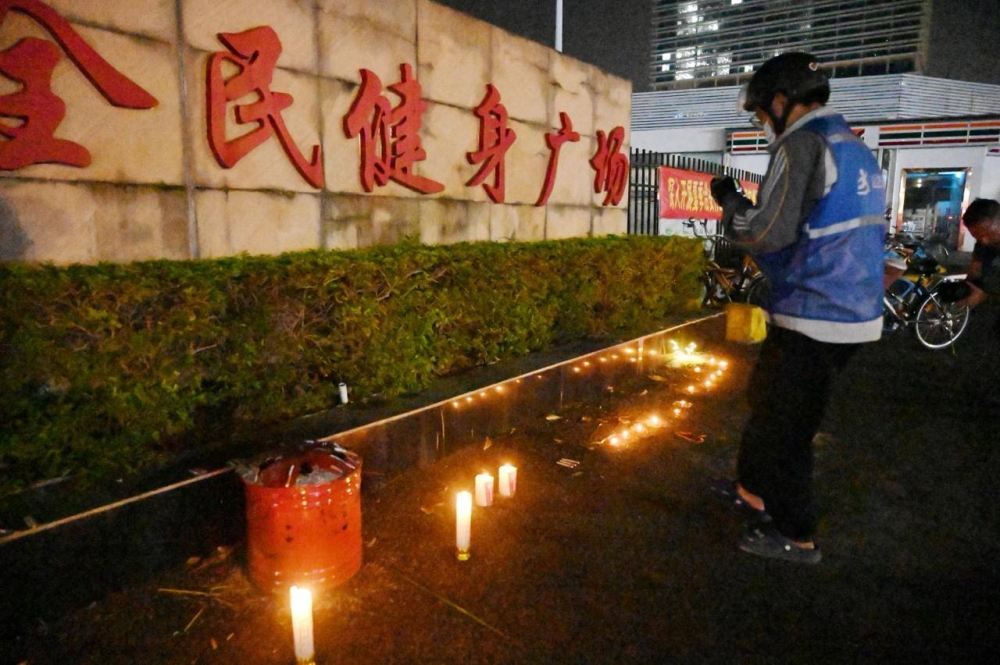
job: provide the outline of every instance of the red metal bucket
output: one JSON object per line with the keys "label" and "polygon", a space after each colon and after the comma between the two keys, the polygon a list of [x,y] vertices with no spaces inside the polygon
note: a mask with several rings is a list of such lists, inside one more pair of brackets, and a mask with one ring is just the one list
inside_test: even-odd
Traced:
{"label": "red metal bucket", "polygon": [[276,593],[285,592],[291,585],[305,585],[315,589],[335,586],[348,580],[360,569],[362,560],[361,513],[360,499],[361,463],[359,459],[354,470],[331,482],[297,487],[275,487],[245,482],[248,535],[248,565],[250,579],[262,589]]}

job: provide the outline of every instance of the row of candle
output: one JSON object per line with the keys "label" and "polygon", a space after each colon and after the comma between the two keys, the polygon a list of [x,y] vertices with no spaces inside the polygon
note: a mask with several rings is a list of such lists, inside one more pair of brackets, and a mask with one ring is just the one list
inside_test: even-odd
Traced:
{"label": "row of candle", "polygon": [[[312,595],[308,589],[292,586],[290,592],[295,656],[298,664],[314,663]],[[471,531],[471,517],[473,501],[473,493],[462,491],[456,495],[456,556],[461,562],[470,559]],[[728,366],[727,361],[717,361],[713,356],[706,360],[695,352],[695,344],[690,344],[682,351],[676,343],[671,342],[674,365],[695,365],[694,372],[701,373],[701,363],[719,368],[706,378],[704,386],[709,389]],[[492,506],[494,491],[494,476],[484,472],[475,477],[475,504],[481,507]],[[517,467],[505,463],[498,470],[498,491],[501,497],[513,497],[516,491]],[[691,407],[691,403],[681,400],[674,403],[674,414],[679,417],[682,411]],[[654,414],[648,420],[648,426],[659,427],[663,422]],[[609,437],[611,443],[616,444],[620,438],[627,438],[627,431]],[[341,384],[342,401],[346,402],[346,386]],[[632,426],[641,434],[645,426],[640,423]],[[688,385],[687,392],[693,394],[696,390],[694,385]],[[503,393],[503,386],[496,386],[495,391]],[[628,348],[624,351],[630,355],[636,352]],[[583,362],[584,366],[589,366],[590,362]],[[486,397],[485,390],[479,396]],[[579,365],[573,370],[580,372]],[[453,406],[460,406],[457,400]],[[648,355],[656,355],[651,350]]]}
{"label": "row of candle", "polygon": [[[471,519],[473,496],[469,491],[460,491],[456,496],[456,556],[459,561],[464,561],[470,559],[471,529]],[[494,492],[494,478],[491,474],[483,472],[475,477],[475,501],[478,506],[487,507],[492,505]],[[513,497],[516,491],[517,475],[517,468],[509,464],[504,464],[498,468],[498,489],[501,497]]]}
{"label": "row of candle", "polygon": [[[697,347],[695,343],[689,343],[683,349],[675,340],[669,340],[670,351],[662,353],[671,367],[677,367],[706,364],[715,366],[717,363],[723,371],[727,365],[727,361],[719,361],[714,357],[704,353],[696,351]],[[625,347],[622,351],[626,358],[633,363],[646,356],[653,357],[660,355],[655,349],[644,350],[641,343],[638,348]],[[452,400],[451,405],[456,409],[474,402],[475,392]],[[478,392],[478,397],[482,399],[488,398],[492,390],[501,395],[507,391],[502,383]],[[581,373],[594,364],[590,361],[586,360],[571,367],[572,371],[577,374]],[[604,363],[621,358],[618,353],[611,353],[610,357],[603,355],[593,357],[600,363]],[[522,383],[522,378],[517,378],[510,381],[516,384]],[[545,378],[542,373],[537,373],[534,378],[541,379]],[[688,393],[695,393],[694,386],[688,386]],[[711,387],[712,383],[708,381],[705,387]],[[700,372],[701,368],[697,366],[695,371]]]}
{"label": "row of candle", "polygon": [[[313,664],[315,657],[313,627],[312,594],[310,590],[293,585],[290,590],[290,602],[294,647],[296,662],[300,665]],[[456,547],[458,560],[467,560],[470,555],[471,517],[473,496],[469,491],[458,492],[456,506]],[[483,507],[492,505],[494,477],[487,472],[476,475],[475,484],[476,504]],[[498,474],[499,479],[498,488],[500,496],[511,497],[515,495],[517,480],[517,468],[509,463],[499,467]]]}

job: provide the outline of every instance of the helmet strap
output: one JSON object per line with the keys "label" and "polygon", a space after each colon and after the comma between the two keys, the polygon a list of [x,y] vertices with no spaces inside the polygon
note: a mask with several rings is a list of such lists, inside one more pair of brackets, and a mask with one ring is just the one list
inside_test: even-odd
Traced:
{"label": "helmet strap", "polygon": [[771,102],[765,110],[765,112],[771,120],[775,133],[780,136],[786,129],[788,119],[791,114],[793,105],[786,95],[781,116],[776,115],[773,111],[774,96]]}

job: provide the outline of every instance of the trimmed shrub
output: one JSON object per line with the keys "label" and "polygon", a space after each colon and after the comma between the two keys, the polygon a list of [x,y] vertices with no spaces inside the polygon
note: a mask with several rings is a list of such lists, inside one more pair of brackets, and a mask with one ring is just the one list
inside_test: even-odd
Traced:
{"label": "trimmed shrub", "polygon": [[47,265],[5,264],[0,272],[0,496],[65,473],[99,479],[142,471],[214,438],[328,408],[337,403],[337,382],[347,381],[358,400],[412,393],[426,388],[434,378],[584,337],[648,331],[697,307],[703,256],[698,242],[680,238],[610,237],[534,243],[473,243],[430,247],[410,243],[351,252],[314,251],[269,257],[244,257],[199,261],[158,261],[59,268]]}

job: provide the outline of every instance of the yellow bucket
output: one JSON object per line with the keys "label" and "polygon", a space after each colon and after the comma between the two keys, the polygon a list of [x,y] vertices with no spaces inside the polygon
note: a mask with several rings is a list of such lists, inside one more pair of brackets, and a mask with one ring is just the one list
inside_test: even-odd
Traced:
{"label": "yellow bucket", "polygon": [[762,308],[752,305],[741,303],[731,303],[726,306],[726,340],[745,343],[757,343],[763,341],[766,336],[766,314]]}

